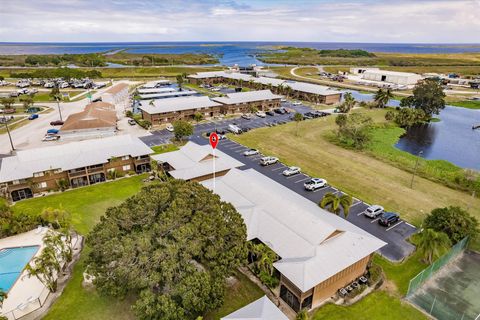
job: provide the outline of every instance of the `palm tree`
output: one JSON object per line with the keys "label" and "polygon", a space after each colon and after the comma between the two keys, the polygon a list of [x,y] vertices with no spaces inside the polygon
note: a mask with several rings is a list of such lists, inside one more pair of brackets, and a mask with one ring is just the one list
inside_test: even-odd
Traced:
{"label": "palm tree", "polygon": [[425,262],[431,264],[435,258],[437,258],[443,253],[451,246],[451,242],[447,235],[443,232],[438,232],[432,229],[424,229],[419,235],[418,243],[417,244],[417,248],[422,255]]}
{"label": "palm tree", "polygon": [[330,193],[326,193],[319,204],[320,208],[326,208],[327,206],[329,211],[339,215],[343,208],[344,217],[347,218],[349,213],[350,206],[352,205],[353,201],[352,196],[345,194],[343,194],[339,197],[333,193],[329,192]]}
{"label": "palm tree", "polygon": [[376,93],[374,97],[374,100],[379,108],[383,108],[388,104],[389,100],[393,98],[394,97],[392,92],[389,88],[384,90],[383,89],[379,89]]}
{"label": "palm tree", "polygon": [[57,276],[61,270],[60,264],[58,262],[55,249],[51,245],[46,245],[42,252],[40,256],[35,257],[25,268],[29,277],[34,276],[46,286],[53,294],[57,289]]}
{"label": "palm tree", "polygon": [[177,75],[176,78],[177,83],[180,91],[182,91],[182,86],[184,82],[184,79],[182,75]]}
{"label": "palm tree", "polygon": [[296,123],[296,131],[295,135],[298,136],[298,131],[299,123],[304,119],[303,114],[296,112],[293,117],[293,119]]}
{"label": "palm tree", "polygon": [[0,308],[2,307],[3,303],[4,300],[8,298],[8,297],[7,293],[0,289]]}
{"label": "palm tree", "polygon": [[[5,116],[5,112],[3,115],[3,120],[9,139],[12,151],[12,153],[15,149],[11,135],[8,125],[8,121],[6,117]],[[0,105],[1,103],[4,107],[4,109],[9,109],[13,104],[14,103],[14,99],[9,97],[10,98],[4,98],[0,99]]]}
{"label": "palm tree", "polygon": [[56,85],[52,90],[50,94],[50,97],[54,99],[57,103],[57,106],[59,114],[60,119],[62,122],[62,115],[60,105],[60,101],[62,100],[62,96],[59,87]]}
{"label": "palm tree", "polygon": [[271,249],[266,246],[264,246],[262,251],[261,254],[258,264],[260,268],[261,269],[266,272],[271,276],[273,275],[274,268],[273,267],[273,263],[277,260],[277,256]]}
{"label": "palm tree", "polygon": [[355,106],[356,102],[355,98],[353,96],[350,92],[348,92],[344,94],[344,99],[343,103],[339,106],[339,111],[343,113],[347,113]]}

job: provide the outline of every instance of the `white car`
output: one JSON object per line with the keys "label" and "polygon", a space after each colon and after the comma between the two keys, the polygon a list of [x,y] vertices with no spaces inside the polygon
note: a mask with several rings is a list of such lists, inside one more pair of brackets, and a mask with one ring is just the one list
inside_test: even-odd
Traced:
{"label": "white car", "polygon": [[296,105],[302,105],[302,103],[298,101],[295,101],[291,104]]}
{"label": "white car", "polygon": [[288,177],[289,176],[296,175],[294,174],[299,174],[301,170],[299,167],[295,167],[293,166],[288,168],[282,172],[283,175]]}
{"label": "white car", "polygon": [[60,137],[56,135],[47,135],[41,140],[46,142],[51,141],[55,141],[59,139]]}
{"label": "white car", "polygon": [[249,114],[244,114],[240,117],[244,118],[242,119],[251,120],[252,118],[253,117]]}
{"label": "white car", "polygon": [[261,118],[265,118],[266,117],[266,113],[262,111],[258,111],[254,114],[257,116]]}
{"label": "white car", "polygon": [[242,154],[245,156],[250,156],[259,154],[259,151],[256,149],[250,149],[246,151]]}
{"label": "white car", "polygon": [[324,187],[327,185],[327,181],[325,179],[317,178],[312,178],[312,179],[304,183],[304,188],[309,191],[313,191]]}
{"label": "white car", "polygon": [[68,88],[69,86],[70,85],[66,82],[61,83],[59,84],[59,88]]}
{"label": "white car", "polygon": [[376,218],[384,212],[384,208],[382,206],[376,205],[372,205],[366,209],[364,213],[365,215],[366,216],[373,219],[374,218]]}
{"label": "white car", "polygon": [[211,91],[216,92],[220,91],[222,89],[218,88],[212,88]]}
{"label": "white car", "polygon": [[174,128],[172,124],[167,124],[166,129],[167,131],[172,132],[174,131]]}
{"label": "white car", "polygon": [[275,157],[268,156],[260,159],[260,164],[263,166],[265,166],[277,163],[279,159]]}
{"label": "white car", "polygon": [[231,124],[229,124],[227,130],[235,134],[241,134],[242,132],[242,131],[238,126]]}
{"label": "white car", "polygon": [[279,101],[283,102],[287,102],[287,100],[283,98]]}

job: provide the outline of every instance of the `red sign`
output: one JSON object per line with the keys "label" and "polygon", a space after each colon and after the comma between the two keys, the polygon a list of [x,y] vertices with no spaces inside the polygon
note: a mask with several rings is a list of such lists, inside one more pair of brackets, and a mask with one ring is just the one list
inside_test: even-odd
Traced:
{"label": "red sign", "polygon": [[216,150],[216,147],[218,143],[218,135],[214,132],[210,134],[209,139],[210,144],[214,150],[215,148]]}

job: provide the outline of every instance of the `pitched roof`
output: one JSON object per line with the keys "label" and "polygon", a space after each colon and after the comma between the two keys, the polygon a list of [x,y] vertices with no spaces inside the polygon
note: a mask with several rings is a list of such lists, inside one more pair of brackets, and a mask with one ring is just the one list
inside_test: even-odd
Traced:
{"label": "pitched roof", "polygon": [[140,102],[139,108],[150,114],[154,114],[193,109],[197,109],[216,106],[220,106],[220,104],[211,100],[206,96],[194,96],[190,97],[179,97],[173,98],[152,100],[153,102],[153,106],[150,101],[144,101]]}
{"label": "pitched roof", "polygon": [[[282,258],[273,265],[277,269],[301,290],[305,292],[344,269],[374,252],[387,244],[342,218],[320,208],[314,203],[256,171],[252,169],[244,170],[232,169],[225,176],[219,177],[216,181],[215,191],[225,201],[232,203],[241,214],[247,227],[247,240],[257,238],[268,246]],[[206,187],[213,189],[212,180],[202,182]]]}
{"label": "pitched roof", "polygon": [[223,104],[234,104],[251,102],[258,101],[278,99],[282,98],[282,96],[273,94],[270,90],[261,90],[259,91],[251,91],[243,92],[229,93],[224,97],[212,98],[212,100],[219,102]]}
{"label": "pitched roof", "polygon": [[175,88],[167,87],[165,88],[141,88],[137,89],[137,91],[139,94],[143,94],[160,93],[173,92],[177,90]]}
{"label": "pitched roof", "polygon": [[196,91],[188,90],[185,90],[181,91],[161,92],[157,93],[141,94],[139,95],[141,100],[154,99],[163,98],[167,98],[185,96],[190,96],[198,94]]}
{"label": "pitched roof", "polygon": [[104,102],[95,102],[87,105],[83,111],[76,113],[70,115],[60,129],[60,132],[79,130],[90,129],[96,129],[103,128],[116,127],[116,123],[117,119],[115,108],[112,104]]}
{"label": "pitched roof", "polygon": [[124,83],[120,83],[113,86],[103,93],[108,94],[116,94],[120,92],[126,88],[128,89],[128,84]]}
{"label": "pitched roof", "polygon": [[106,163],[113,157],[119,157],[128,155],[134,157],[150,154],[154,152],[138,138],[128,135],[120,135],[99,139],[93,139],[70,143],[26,150],[18,151],[17,155],[9,157],[3,158],[0,167],[0,183],[5,182],[32,177],[34,173],[57,169],[61,169],[63,171],[97,164]]}
{"label": "pitched roof", "polygon": [[175,169],[168,172],[175,178],[187,180],[212,174],[214,172],[220,172],[244,165],[244,164],[231,157],[219,150],[215,150],[215,167],[213,165],[213,153],[210,145],[205,145],[201,146],[192,142],[189,142],[176,151],[160,154],[151,157],[158,162],[167,163]]}
{"label": "pitched roof", "polygon": [[337,95],[342,93],[342,92],[332,88],[325,86],[314,84],[304,82],[290,81],[285,81],[284,85],[289,87],[293,90],[301,92],[309,93],[327,96],[328,95]]}
{"label": "pitched roof", "polygon": [[263,296],[263,297],[234,312],[222,318],[222,320],[288,320],[288,317],[284,314],[277,308],[273,302],[271,302],[267,296]]}

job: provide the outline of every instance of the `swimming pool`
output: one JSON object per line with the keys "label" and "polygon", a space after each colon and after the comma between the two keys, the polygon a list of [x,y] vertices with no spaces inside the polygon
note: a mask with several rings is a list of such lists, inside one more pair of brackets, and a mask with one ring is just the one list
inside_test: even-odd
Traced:
{"label": "swimming pool", "polygon": [[22,272],[26,265],[32,258],[35,255],[39,248],[39,246],[28,246],[24,247],[7,248],[0,250],[0,287],[4,292],[8,292],[14,284]]}

